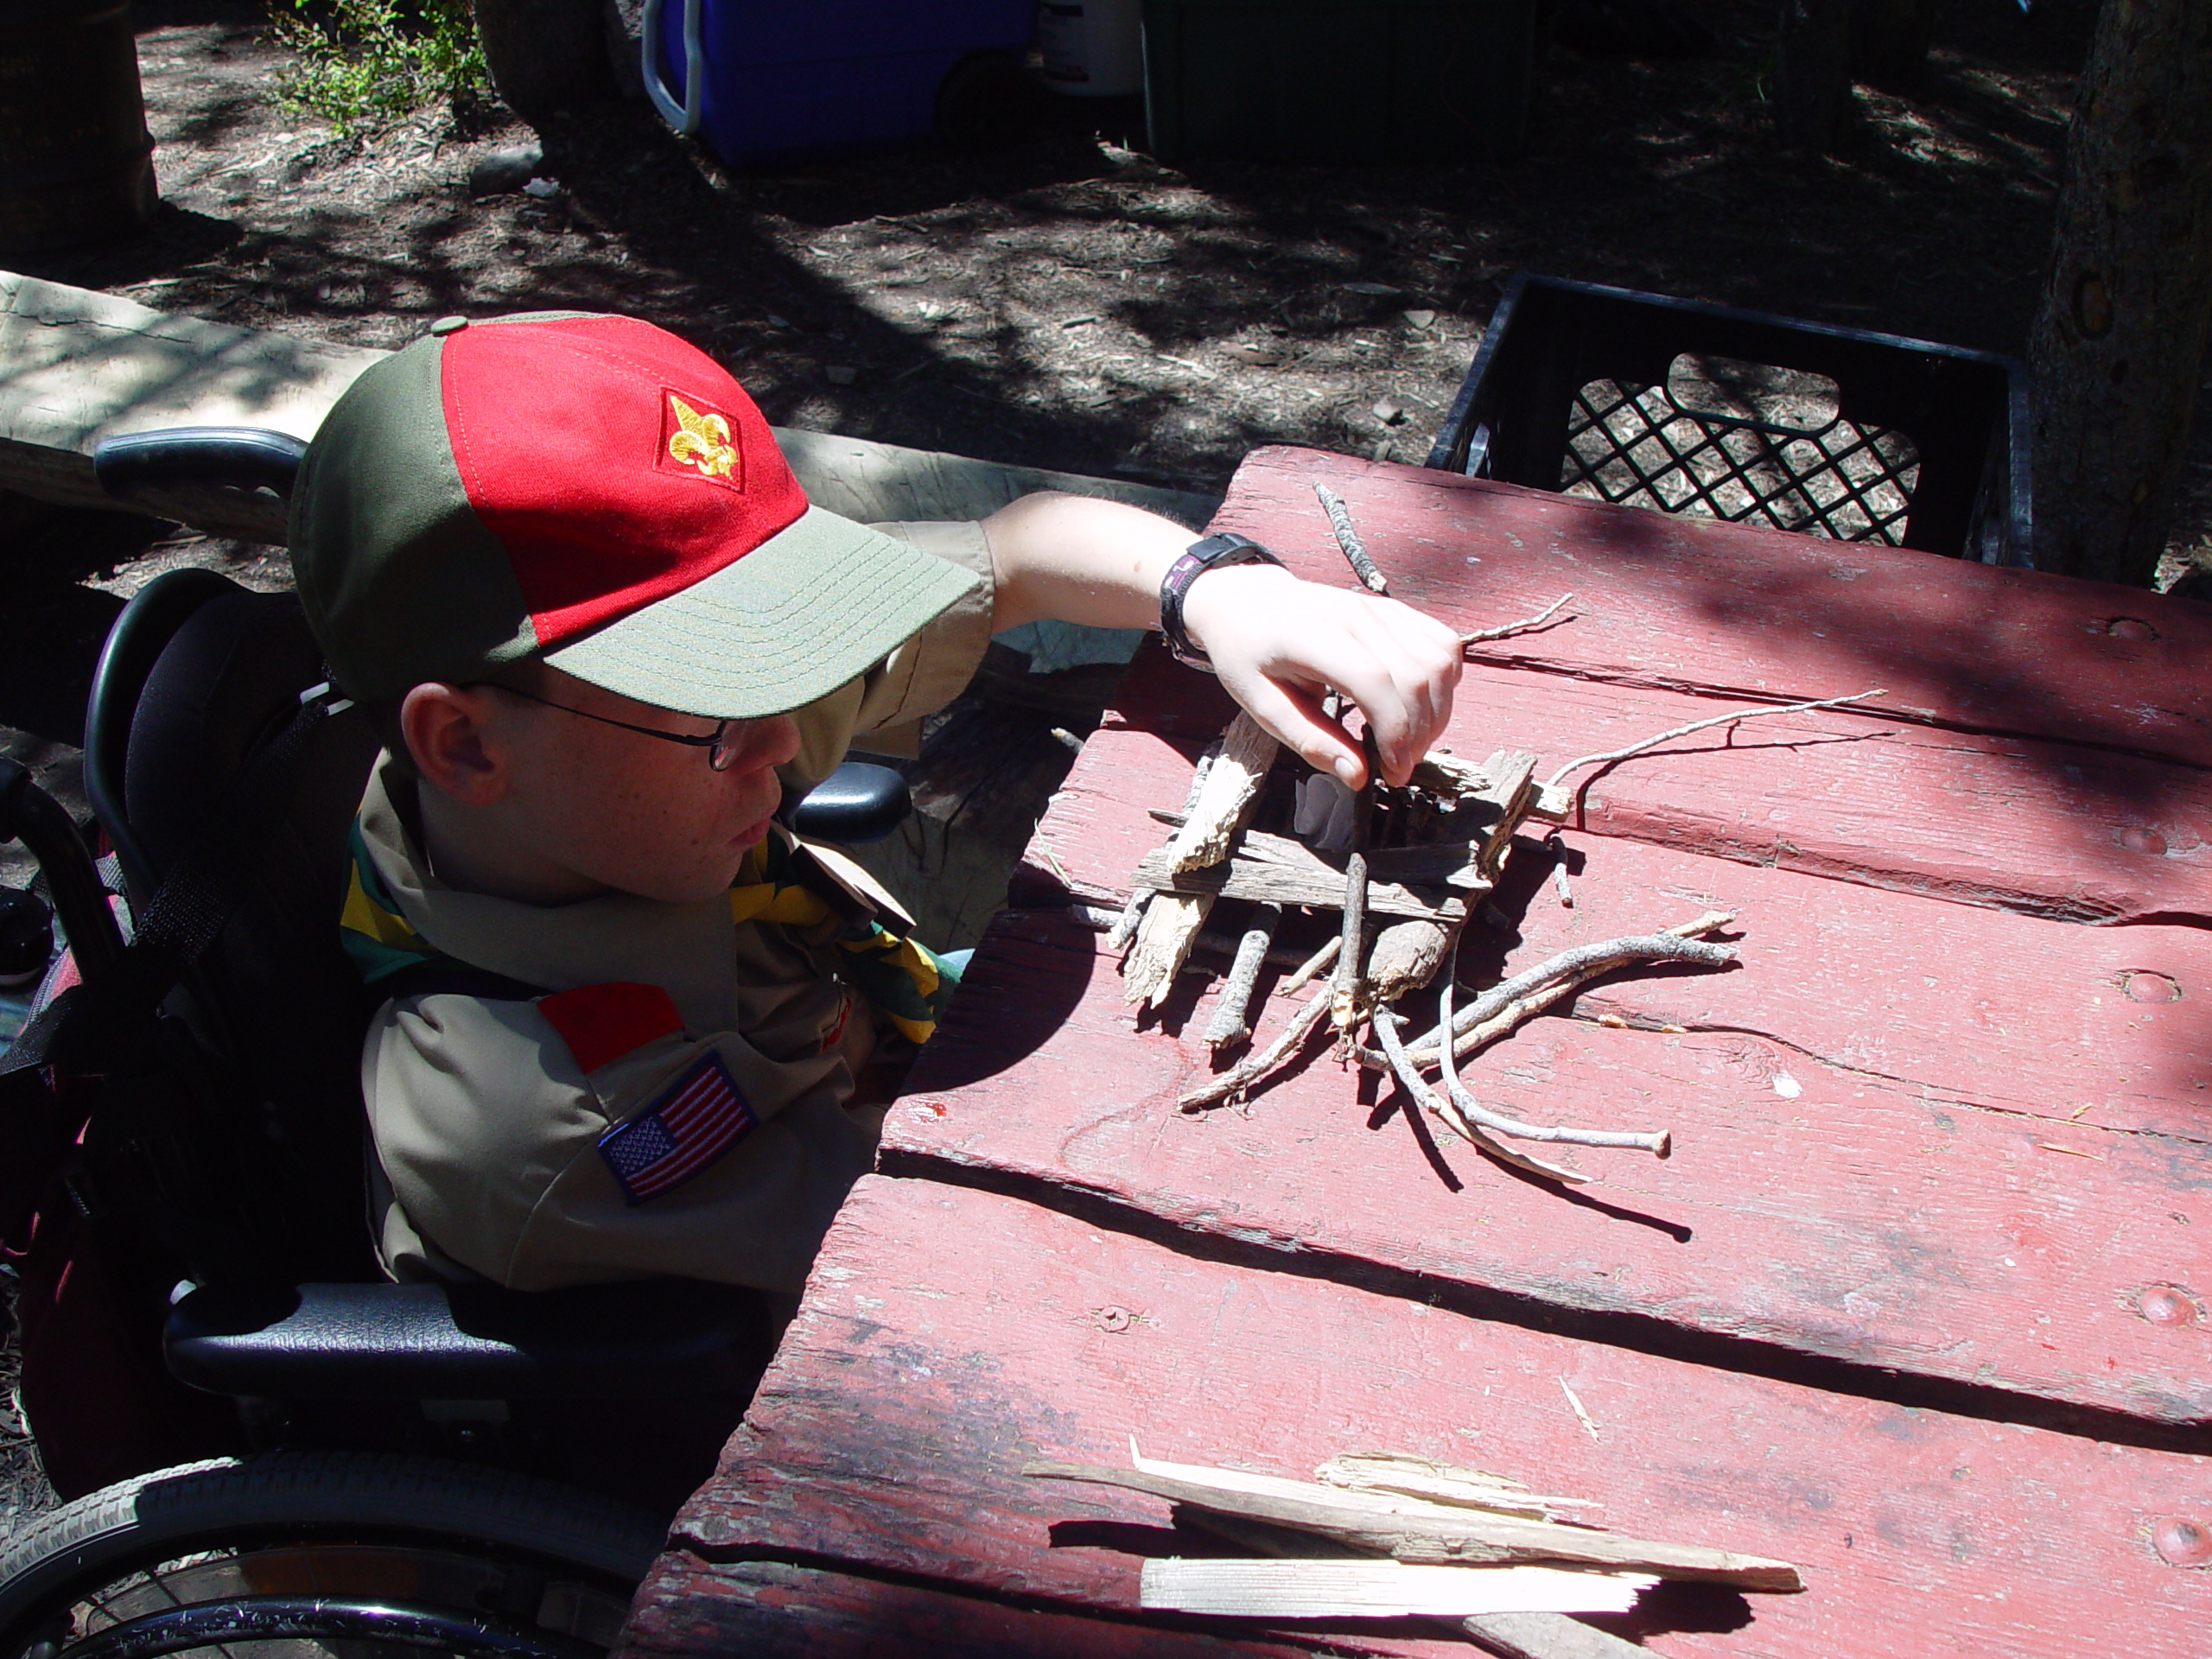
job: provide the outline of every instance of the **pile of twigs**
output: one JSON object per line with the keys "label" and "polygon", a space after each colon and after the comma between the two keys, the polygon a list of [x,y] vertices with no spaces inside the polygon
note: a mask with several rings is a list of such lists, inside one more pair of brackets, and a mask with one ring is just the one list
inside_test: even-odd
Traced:
{"label": "pile of twigs", "polygon": [[[1337,1033],[1344,1058],[1387,1073],[1441,1122],[1499,1162],[1560,1182],[1590,1178],[1504,1146],[1505,1139],[1669,1154],[1668,1131],[1595,1130],[1531,1123],[1478,1102],[1462,1082],[1459,1063],[1567,998],[1593,977],[1632,964],[1679,963],[1719,968],[1738,960],[1734,949],[1705,938],[1733,922],[1732,912],[1713,912],[1656,932],[1577,945],[1459,1004],[1457,950],[1471,908],[1496,887],[1520,829],[1531,819],[1562,822],[1573,804],[1567,781],[1580,771],[1623,760],[1676,738],[1746,718],[1834,707],[1883,694],[1873,690],[1859,696],[1738,709],[1563,764],[1539,785],[1533,754],[1502,749],[1478,766],[1441,752],[1430,755],[1401,790],[1381,784],[1370,737],[1369,784],[1353,798],[1317,806],[1335,780],[1277,774],[1305,771],[1248,715],[1241,715],[1198,765],[1181,812],[1155,814],[1177,825],[1172,839],[1135,873],[1135,895],[1112,925],[1111,944],[1126,947],[1125,995],[1141,1006],[1162,1001],[1198,944],[1225,944],[1203,928],[1218,899],[1249,899],[1254,908],[1203,1036],[1217,1055],[1253,1039],[1250,1002],[1262,969],[1271,962],[1298,964],[1277,991],[1294,991],[1325,970],[1332,975],[1268,1042],[1179,1097],[1185,1111],[1236,1102],[1302,1055],[1325,1021]],[[1338,912],[1341,924],[1320,949],[1300,959],[1274,946],[1287,906]],[[1315,487],[1349,561],[1369,588],[1387,593],[1387,582],[1358,538],[1343,502],[1318,483]],[[1526,620],[1464,636],[1467,645],[1570,620],[1567,594]],[[1408,1040],[1401,1002],[1438,982],[1436,1023]],[[1252,822],[1264,798],[1295,798],[1292,837],[1258,829]],[[1383,847],[1376,828],[1388,823],[1395,845]]]}

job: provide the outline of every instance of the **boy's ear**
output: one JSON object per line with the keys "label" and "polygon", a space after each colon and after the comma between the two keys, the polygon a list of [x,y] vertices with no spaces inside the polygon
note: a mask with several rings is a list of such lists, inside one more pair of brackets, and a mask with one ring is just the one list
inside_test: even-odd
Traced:
{"label": "boy's ear", "polygon": [[508,770],[503,747],[490,728],[493,712],[492,695],[483,688],[429,683],[415,686],[405,696],[399,707],[399,731],[418,776],[463,805],[487,805],[505,791]]}

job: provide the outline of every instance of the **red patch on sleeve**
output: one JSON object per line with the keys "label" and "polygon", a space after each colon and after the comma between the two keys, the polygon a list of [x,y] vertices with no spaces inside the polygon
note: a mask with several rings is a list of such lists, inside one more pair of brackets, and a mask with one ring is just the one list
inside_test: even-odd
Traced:
{"label": "red patch on sleeve", "polygon": [[588,1074],[660,1037],[681,1032],[683,1024],[671,998],[663,988],[643,983],[616,982],[586,986],[539,998],[536,1005],[570,1049],[581,1069]]}

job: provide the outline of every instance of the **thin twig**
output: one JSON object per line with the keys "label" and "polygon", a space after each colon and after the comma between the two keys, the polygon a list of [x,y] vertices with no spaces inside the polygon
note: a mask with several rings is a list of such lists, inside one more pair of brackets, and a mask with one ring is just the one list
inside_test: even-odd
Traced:
{"label": "thin twig", "polygon": [[1463,1117],[1453,1105],[1439,1098],[1422,1080],[1395,1033],[1396,1017],[1391,1010],[1379,1010],[1372,1023],[1388,1058],[1388,1063],[1411,1100],[1426,1104],[1431,1112],[1483,1152],[1505,1164],[1550,1179],[1571,1184],[1582,1184],[1590,1179],[1575,1172],[1523,1155],[1495,1141]]}
{"label": "thin twig", "polygon": [[1216,758],[1221,751],[1222,741],[1217,738],[1201,754],[1194,764],[1194,770],[1186,791],[1186,796],[1182,810],[1185,818],[1194,810]]}
{"label": "thin twig", "polygon": [[[1713,911],[1689,923],[1656,933],[1574,946],[1491,988],[1459,1012],[1454,1021],[1455,1033],[1463,1034],[1557,980],[1570,988],[1610,969],[1637,962],[1687,961],[1722,967],[1736,960],[1737,953],[1730,947],[1711,944],[1694,937],[1732,922],[1733,913]],[[1441,1028],[1430,1031],[1408,1046],[1420,1065],[1433,1064]],[[1462,1044],[1455,1051],[1464,1056],[1469,1050]]]}
{"label": "thin twig", "polygon": [[1327,486],[1317,480],[1313,484],[1314,492],[1329,518],[1341,550],[1363,586],[1379,595],[1389,594],[1387,580],[1370,556],[1352,524],[1345,503]]}
{"label": "thin twig", "polygon": [[1281,1065],[1303,1044],[1327,1014],[1334,994],[1333,984],[1320,988],[1267,1049],[1248,1058],[1236,1067],[1179,1097],[1178,1106],[1184,1110],[1192,1110],[1240,1094]]}
{"label": "thin twig", "polygon": [[1366,854],[1371,833],[1374,792],[1379,779],[1379,753],[1371,727],[1362,733],[1369,776],[1355,803],[1351,849],[1347,857],[1340,950],[1336,965],[1332,1018],[1346,1045],[1363,1012],[1365,1001],[1365,934],[1369,877]]}
{"label": "thin twig", "polygon": [[1554,855],[1551,874],[1559,902],[1563,907],[1573,908],[1574,900],[1567,871],[1567,849],[1561,836],[1555,830],[1546,840],[1544,845]]}
{"label": "thin twig", "polygon": [[1241,939],[1230,971],[1220,991],[1213,1014],[1203,1039],[1216,1052],[1245,1041],[1252,1033],[1246,1015],[1258,976],[1282,913],[1281,904],[1263,903],[1256,906],[1253,924]]}
{"label": "thin twig", "polygon": [[[1465,1090],[1459,1076],[1455,1058],[1447,1049],[1439,1049],[1440,1075],[1447,1096],[1461,1115],[1474,1124],[1514,1138],[1549,1143],[1643,1149],[1663,1160],[1669,1154],[1670,1139],[1669,1132],[1643,1133],[1577,1129],[1565,1126],[1543,1127],[1527,1123],[1480,1105]],[[1450,1019],[1451,989],[1448,977],[1440,994],[1440,1025]],[[1376,1027],[1379,1036],[1382,1021],[1378,1018]]]}
{"label": "thin twig", "polygon": [[1144,912],[1154,894],[1151,889],[1142,889],[1132,896],[1112,925],[1106,938],[1106,947],[1110,951],[1116,952],[1125,950],[1134,936]]}
{"label": "thin twig", "polygon": [[1571,591],[1561,595],[1540,613],[1522,620],[1497,627],[1473,632],[1459,637],[1462,646],[1498,639],[1541,626],[1574,596]]}
{"label": "thin twig", "polygon": [[1583,767],[1619,760],[1646,752],[1662,743],[1700,731],[1746,719],[1837,707],[1887,695],[1885,689],[1878,688],[1851,696],[1739,710],[1680,726],[1617,750],[1580,757],[1560,766],[1544,784],[1545,790],[1556,789],[1568,775]]}
{"label": "thin twig", "polygon": [[1349,1033],[1357,1020],[1361,1000],[1368,877],[1366,855],[1356,847],[1347,856],[1345,894],[1342,912],[1342,927],[1332,988],[1334,995],[1333,1022],[1340,1031]]}
{"label": "thin twig", "polygon": [[1342,947],[1342,938],[1338,936],[1330,938],[1309,957],[1305,960],[1277,988],[1278,994],[1287,994],[1299,989],[1332,965]]}

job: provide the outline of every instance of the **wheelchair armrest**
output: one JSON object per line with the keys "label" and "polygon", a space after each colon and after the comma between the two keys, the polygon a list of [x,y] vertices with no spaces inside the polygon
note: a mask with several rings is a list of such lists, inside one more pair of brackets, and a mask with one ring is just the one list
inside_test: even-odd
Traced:
{"label": "wheelchair armrest", "polygon": [[267,488],[281,498],[288,498],[306,452],[307,443],[291,434],[270,429],[243,427],[181,427],[108,436],[94,446],[94,476],[105,492],[119,499],[128,499],[137,490],[180,486]]}
{"label": "wheelchair armrest", "polygon": [[911,799],[906,779],[893,769],[865,762],[843,762],[792,808],[789,820],[792,830],[804,836],[833,842],[856,843],[877,841],[892,833],[911,811]]}
{"label": "wheelchair armrest", "polygon": [[162,1342],[170,1371],[188,1385],[226,1395],[281,1399],[512,1399],[725,1395],[750,1389],[775,1348],[779,1326],[764,1295],[752,1290],[694,1281],[654,1280],[537,1293],[442,1283],[310,1284],[278,1291],[200,1287],[171,1307]]}

